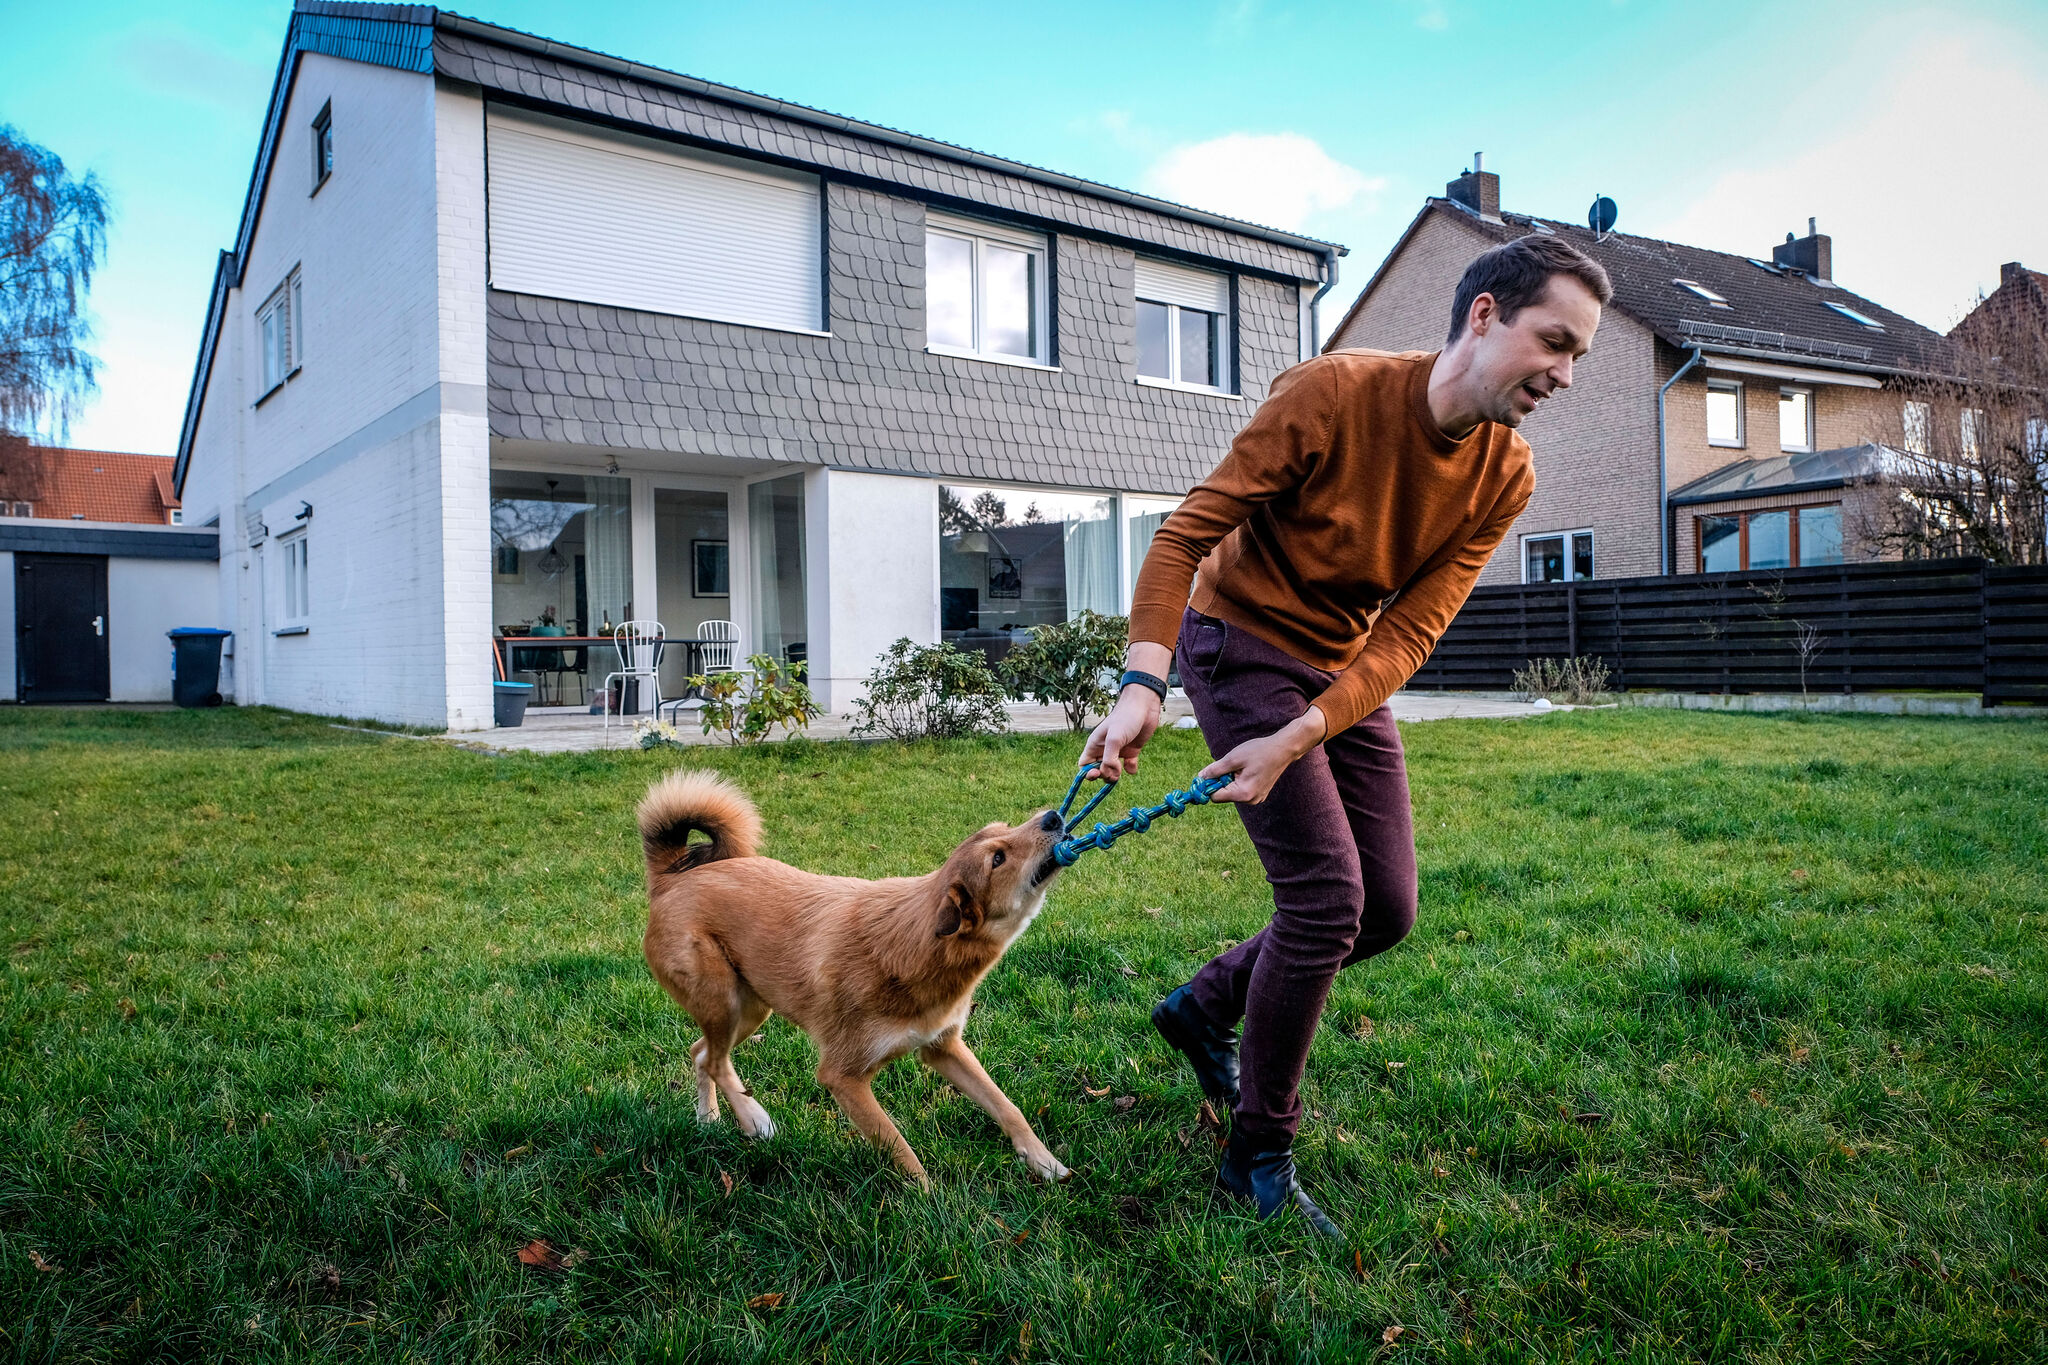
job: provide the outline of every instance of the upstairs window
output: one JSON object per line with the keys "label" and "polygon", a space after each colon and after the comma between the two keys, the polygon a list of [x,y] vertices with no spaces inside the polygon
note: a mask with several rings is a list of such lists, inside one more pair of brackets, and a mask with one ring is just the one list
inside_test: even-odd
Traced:
{"label": "upstairs window", "polygon": [[926,258],[927,346],[934,351],[1049,365],[1046,321],[1047,238],[998,225],[932,212],[927,217]]}
{"label": "upstairs window", "polygon": [[1812,398],[1812,390],[1787,387],[1780,391],[1780,449],[1789,452],[1804,452],[1814,449]]}
{"label": "upstairs window", "polygon": [[1986,425],[1984,410],[1962,408],[1959,414],[1959,433],[1961,454],[1967,459],[1976,459],[1982,455],[1983,437]]}
{"label": "upstairs window", "polygon": [[302,366],[304,353],[303,330],[302,284],[299,271],[295,268],[258,310],[257,325],[260,386],[259,399],[273,391]]}
{"label": "upstairs window", "polygon": [[1708,302],[1711,307],[1719,309],[1732,309],[1731,305],[1724,296],[1702,284],[1688,279],[1673,279],[1672,284]]}
{"label": "upstairs window", "polygon": [[1709,445],[1739,448],[1744,445],[1744,388],[1741,382],[1729,380],[1709,380],[1707,388],[1707,428]]}
{"label": "upstairs window", "polygon": [[28,501],[0,501],[0,516],[23,518],[33,518],[33,504]]}
{"label": "upstairs window", "polygon": [[331,106],[331,102],[323,106],[311,125],[311,143],[313,179],[312,192],[316,193],[330,176],[333,168],[333,152]]}
{"label": "upstairs window", "polygon": [[1931,407],[1927,402],[1908,400],[1903,404],[1902,419],[1902,435],[1904,449],[1910,454],[1925,455],[1930,452]]}
{"label": "upstairs window", "polygon": [[1223,392],[1232,388],[1230,320],[1230,278],[1226,275],[1140,258],[1135,269],[1139,380]]}

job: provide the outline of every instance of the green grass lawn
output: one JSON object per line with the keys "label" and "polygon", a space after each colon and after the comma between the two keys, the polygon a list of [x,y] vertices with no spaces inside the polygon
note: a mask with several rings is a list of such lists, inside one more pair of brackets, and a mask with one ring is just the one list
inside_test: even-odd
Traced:
{"label": "green grass lawn", "polygon": [[[2048,1353],[2048,724],[1626,712],[1408,727],[1423,880],[1420,924],[1404,946],[1340,978],[1309,1068],[1303,1180],[1350,1233],[1341,1252],[1319,1245],[1297,1219],[1261,1227],[1209,1199],[1214,1150],[1190,1132],[1199,1095],[1148,1027],[1149,1006],[1221,945],[1257,930],[1270,904],[1251,848],[1228,810],[1204,809],[1082,861],[981,992],[968,1039],[1077,1177],[1060,1189],[1031,1184],[991,1120],[913,1062],[897,1063],[876,1087],[936,1182],[921,1195],[853,1135],[812,1075],[808,1039],[776,1020],[735,1061],[782,1131],[762,1144],[695,1123],[685,1079],[691,1030],[640,961],[646,901],[630,809],[670,755],[489,756],[267,712],[0,711],[0,1304],[0,1359],[1103,1360],[2019,1360]],[[1057,798],[1076,746],[1041,737],[921,746],[796,744],[689,756],[736,776],[764,809],[770,853],[813,870],[866,876],[928,871],[965,832]],[[1204,761],[1196,735],[1163,732],[1128,795],[1151,801]],[[530,1269],[514,1253],[537,1237],[575,1258],[569,1270]]]}

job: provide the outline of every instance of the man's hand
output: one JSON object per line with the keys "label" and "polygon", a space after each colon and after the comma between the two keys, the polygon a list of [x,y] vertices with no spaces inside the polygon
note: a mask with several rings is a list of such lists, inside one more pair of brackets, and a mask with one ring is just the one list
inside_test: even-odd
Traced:
{"label": "man's hand", "polygon": [[[1157,729],[1162,717],[1162,699],[1151,689],[1136,683],[1123,687],[1110,713],[1093,731],[1083,751],[1081,764],[1100,763],[1095,776],[1107,782],[1137,771],[1139,753]],[[1149,673],[1161,678],[1167,677],[1172,664],[1172,651],[1156,643],[1137,641],[1128,646],[1125,669]]]}
{"label": "man's hand", "polygon": [[1288,767],[1324,740],[1327,722],[1319,708],[1312,706],[1301,717],[1272,734],[1244,742],[1200,771],[1199,778],[1233,774],[1233,781],[1212,796],[1215,802],[1261,803]]}

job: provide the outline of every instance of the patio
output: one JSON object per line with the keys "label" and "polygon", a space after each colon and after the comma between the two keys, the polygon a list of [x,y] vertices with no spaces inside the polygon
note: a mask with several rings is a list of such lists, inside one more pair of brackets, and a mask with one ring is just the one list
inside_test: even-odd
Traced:
{"label": "patio", "polygon": [[[602,717],[578,708],[529,708],[522,726],[478,731],[449,731],[443,737],[468,747],[509,752],[567,753],[633,747],[633,727],[642,717],[614,718],[608,735]],[[1487,696],[1411,693],[1397,692],[1391,703],[1397,721],[1415,722],[1445,719],[1512,719],[1544,714],[1534,704]],[[1006,706],[1014,733],[1056,733],[1066,729],[1065,714],[1059,707],[1014,702]],[[851,739],[852,719],[838,714],[818,717],[804,733],[815,740]],[[686,711],[677,727],[688,744],[723,744],[722,739],[701,734],[693,713]],[[1186,698],[1177,692],[1168,698],[1164,712],[1166,726],[1192,714]]]}

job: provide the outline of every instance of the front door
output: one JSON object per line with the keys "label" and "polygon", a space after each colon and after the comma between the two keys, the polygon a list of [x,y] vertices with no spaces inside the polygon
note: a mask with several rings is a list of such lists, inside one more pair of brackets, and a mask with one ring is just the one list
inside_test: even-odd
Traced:
{"label": "front door", "polygon": [[15,554],[18,694],[23,702],[75,702],[108,700],[109,682],[107,559],[103,556]]}

